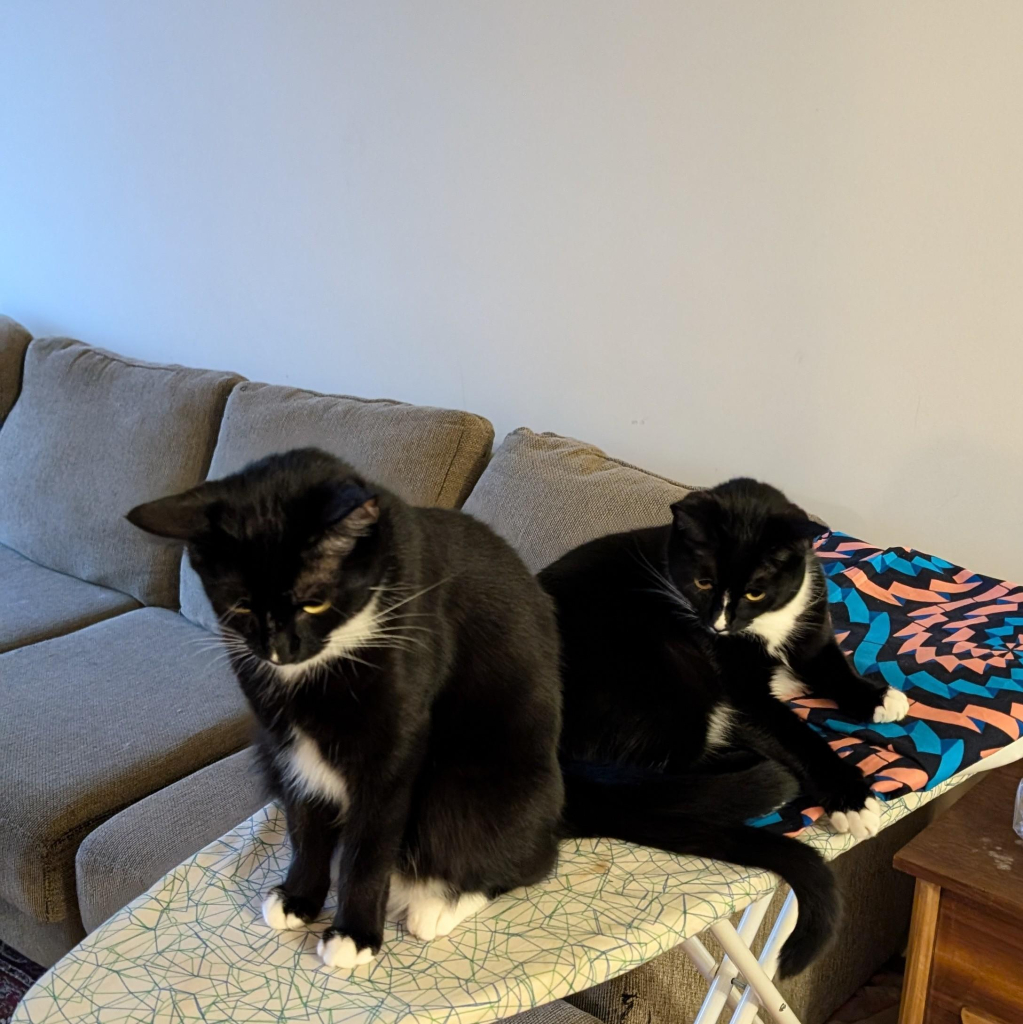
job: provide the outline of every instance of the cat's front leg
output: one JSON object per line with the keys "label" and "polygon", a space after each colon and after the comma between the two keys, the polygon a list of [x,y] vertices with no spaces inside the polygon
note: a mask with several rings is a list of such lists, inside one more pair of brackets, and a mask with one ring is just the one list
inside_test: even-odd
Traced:
{"label": "cat's front leg", "polygon": [[387,794],[368,789],[353,804],[349,811],[342,837],[338,891],[338,907],[331,925],[323,934],[318,945],[318,953],[327,966],[350,969],[370,962],[381,948],[391,875],[395,870],[400,843],[405,830],[410,793],[406,785]]}
{"label": "cat's front leg", "polygon": [[338,840],[337,813],[319,803],[301,800],[285,800],[285,809],[293,854],[284,884],[273,888],[263,901],[262,914],[267,924],[278,930],[302,928],[312,922],[320,913],[330,886],[330,861]]}
{"label": "cat's front leg", "polygon": [[793,654],[790,660],[792,671],[814,694],[835,700],[841,712],[858,721],[878,724],[900,721],[909,713],[909,701],[902,692],[881,682],[868,679],[856,672],[843,654],[833,636],[829,635],[820,645]]}
{"label": "cat's front leg", "polygon": [[773,698],[768,697],[744,708],[747,731],[743,739],[756,749],[790,768],[800,779],[811,798],[817,800],[829,815],[836,830],[853,834],[857,838],[866,838],[877,833],[880,826],[880,802],[874,797],[867,779],[856,765],[844,759],[818,734],[789,708]]}
{"label": "cat's front leg", "polygon": [[838,832],[851,834],[858,839],[873,837],[880,829],[881,803],[874,795],[869,783],[857,765],[835,755],[835,763],[825,771],[819,787],[821,804],[828,816],[832,827]]}

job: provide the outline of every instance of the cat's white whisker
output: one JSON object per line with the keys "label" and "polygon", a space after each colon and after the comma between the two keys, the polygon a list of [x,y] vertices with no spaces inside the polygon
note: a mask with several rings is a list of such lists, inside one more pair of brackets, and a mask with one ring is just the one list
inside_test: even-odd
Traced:
{"label": "cat's white whisker", "polygon": [[428,586],[423,588],[409,596],[383,610],[386,613],[391,613],[396,609],[420,597],[442,585],[450,581],[454,577],[448,576]]}

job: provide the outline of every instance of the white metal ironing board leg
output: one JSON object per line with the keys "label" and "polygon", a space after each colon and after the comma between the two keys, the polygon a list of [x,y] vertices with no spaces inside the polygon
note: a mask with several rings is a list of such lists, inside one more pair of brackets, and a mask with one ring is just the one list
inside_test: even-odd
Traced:
{"label": "white metal ironing board leg", "polygon": [[[733,1010],[728,1024],[759,1024],[758,1011],[762,1009],[777,1024],[801,1024],[773,982],[780,949],[795,925],[797,914],[797,905],[793,894],[789,893],[776,919],[770,934],[758,959],[752,952],[751,945],[768,910],[773,894],[763,897],[746,909],[737,929],[727,920],[717,922],[709,929],[726,953],[719,966],[698,938],[688,940],[682,946],[699,971],[711,984],[694,1024],[716,1024],[725,1008]],[[734,982],[740,975],[745,982],[745,990],[740,994]]]}

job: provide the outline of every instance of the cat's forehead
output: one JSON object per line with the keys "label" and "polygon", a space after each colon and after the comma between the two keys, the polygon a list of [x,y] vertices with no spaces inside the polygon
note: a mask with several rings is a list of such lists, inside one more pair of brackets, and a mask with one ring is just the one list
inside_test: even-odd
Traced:
{"label": "cat's forehead", "polygon": [[795,550],[792,544],[779,543],[777,536],[758,517],[746,517],[738,521],[728,516],[722,516],[716,523],[716,529],[708,531],[709,542],[703,550],[702,555],[714,562],[719,576],[747,579],[755,575],[770,575],[783,569],[792,558]]}
{"label": "cat's forehead", "polygon": [[239,490],[218,502],[215,513],[215,521],[218,531],[241,544],[250,545],[270,545],[284,542],[294,525],[295,514],[291,504],[282,497],[262,489]]}
{"label": "cat's forehead", "polygon": [[296,593],[304,595],[326,594],[335,584],[339,577],[342,552],[326,540],[303,552],[295,573],[293,585]]}

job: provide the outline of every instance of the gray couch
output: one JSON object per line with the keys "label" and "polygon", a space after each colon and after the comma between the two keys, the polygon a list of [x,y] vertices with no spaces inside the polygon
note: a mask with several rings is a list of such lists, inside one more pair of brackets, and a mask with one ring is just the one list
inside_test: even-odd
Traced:
{"label": "gray couch", "polygon": [[[606,532],[665,521],[668,506],[685,487],[610,458],[594,447],[554,435],[515,430],[491,456],[493,429],[486,420],[468,413],[326,395],[246,381],[234,374],[139,363],[66,339],[35,339],[9,319],[0,318],[0,745],[0,939],[46,965],[184,859],[255,812],[265,801],[248,746],[248,721],[242,697],[216,651],[211,615],[198,581],[177,550],[130,529],[122,514],[138,502],[232,471],[256,456],[310,443],[333,451],[415,503],[465,508],[504,535],[535,570],[581,541]],[[903,827],[839,859],[839,871],[855,881],[857,893],[839,951],[792,984],[788,994],[807,1024],[821,1019],[897,947],[908,920],[910,889],[889,867],[892,850],[924,823],[919,812]],[[678,950],[606,985],[522,1016],[533,1024],[560,1021],[677,1022],[692,1018],[703,984]]]}

